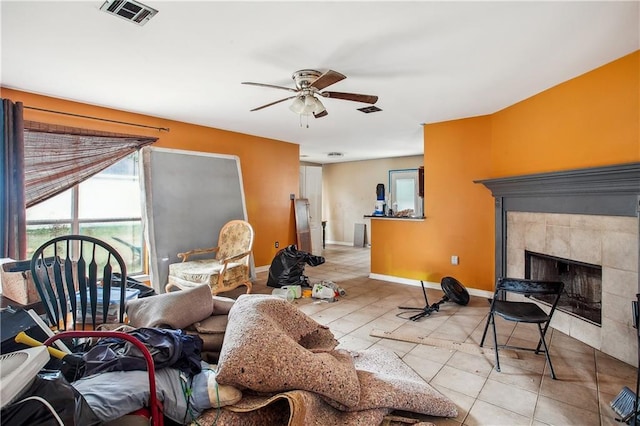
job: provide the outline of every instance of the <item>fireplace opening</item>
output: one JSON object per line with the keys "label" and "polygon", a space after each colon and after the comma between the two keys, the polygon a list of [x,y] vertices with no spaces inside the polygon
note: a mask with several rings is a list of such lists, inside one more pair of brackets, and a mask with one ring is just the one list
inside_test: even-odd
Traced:
{"label": "fireplace opening", "polygon": [[[565,285],[563,293],[557,306],[558,309],[598,325],[602,323],[601,311],[602,307],[601,297],[602,291],[602,270],[600,266],[528,251],[525,251],[525,278],[539,280],[562,281]],[[536,297],[541,301],[547,303],[552,302],[544,297]]]}

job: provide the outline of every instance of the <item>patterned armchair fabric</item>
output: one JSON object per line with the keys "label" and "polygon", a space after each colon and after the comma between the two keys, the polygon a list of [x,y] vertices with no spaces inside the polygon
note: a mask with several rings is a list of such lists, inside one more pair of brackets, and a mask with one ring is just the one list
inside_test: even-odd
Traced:
{"label": "patterned armchair fabric", "polygon": [[[210,286],[212,295],[228,291],[243,285],[247,287],[246,293],[250,293],[252,288],[249,263],[254,239],[254,230],[248,222],[240,220],[232,220],[223,226],[219,235],[218,246],[205,249],[197,249],[178,254],[182,262],[169,265],[168,283],[165,290],[170,292],[173,287],[184,289],[206,284]],[[215,259],[188,260],[190,256],[215,253]]]}

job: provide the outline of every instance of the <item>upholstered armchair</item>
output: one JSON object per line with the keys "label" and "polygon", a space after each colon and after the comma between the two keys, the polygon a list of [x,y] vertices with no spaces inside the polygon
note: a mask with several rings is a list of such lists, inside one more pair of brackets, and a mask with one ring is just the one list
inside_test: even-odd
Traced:
{"label": "upholstered armchair", "polygon": [[[232,290],[243,285],[247,287],[246,293],[251,293],[252,283],[250,277],[250,259],[254,238],[254,230],[248,222],[241,220],[232,220],[224,225],[220,231],[218,242],[218,246],[204,249],[194,249],[177,255],[183,262],[169,265],[168,283],[164,289],[168,292],[174,288],[185,289],[205,284],[209,285],[213,295]],[[215,252],[215,258],[189,260],[190,257],[210,254]]]}

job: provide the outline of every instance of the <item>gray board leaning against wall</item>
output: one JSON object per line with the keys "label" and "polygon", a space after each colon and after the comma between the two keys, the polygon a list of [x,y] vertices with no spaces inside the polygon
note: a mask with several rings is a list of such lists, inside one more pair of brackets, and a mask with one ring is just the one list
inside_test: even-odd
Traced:
{"label": "gray board leaning against wall", "polygon": [[239,158],[235,156],[150,147],[146,147],[142,150],[143,184],[145,203],[144,210],[145,236],[149,249],[149,265],[152,287],[162,293],[167,282],[169,264],[182,261],[176,254],[197,248],[204,248],[217,246],[218,235],[221,228],[228,220],[239,219],[247,220],[246,206]]}

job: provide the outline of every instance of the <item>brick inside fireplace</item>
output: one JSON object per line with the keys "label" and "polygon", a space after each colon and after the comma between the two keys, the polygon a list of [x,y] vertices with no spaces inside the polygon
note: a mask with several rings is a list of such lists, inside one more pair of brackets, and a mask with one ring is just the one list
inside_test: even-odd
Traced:
{"label": "brick inside fireplace", "polygon": [[[601,266],[529,251],[525,249],[525,278],[540,280],[557,281],[562,281],[565,286],[557,307],[561,311],[593,323],[600,326],[602,322],[602,270]],[[552,302],[552,296],[539,296],[538,299],[548,304]]]}

